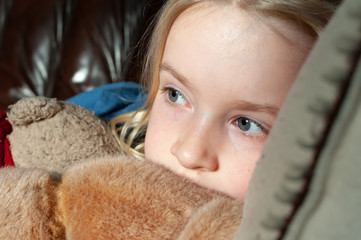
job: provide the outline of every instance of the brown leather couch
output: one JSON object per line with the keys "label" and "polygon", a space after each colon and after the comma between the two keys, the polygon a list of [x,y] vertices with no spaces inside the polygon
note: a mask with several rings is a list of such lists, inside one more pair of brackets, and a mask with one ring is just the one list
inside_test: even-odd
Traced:
{"label": "brown leather couch", "polygon": [[163,0],[0,0],[0,109],[4,110],[10,104],[23,97],[40,96],[55,97],[59,99],[65,99],[83,91],[105,84],[122,81],[138,81],[139,63],[135,57],[137,50],[136,46],[146,27],[162,4]]}

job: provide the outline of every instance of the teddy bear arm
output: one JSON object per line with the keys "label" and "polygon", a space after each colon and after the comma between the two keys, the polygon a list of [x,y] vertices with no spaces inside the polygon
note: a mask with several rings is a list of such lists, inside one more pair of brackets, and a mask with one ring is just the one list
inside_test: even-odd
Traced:
{"label": "teddy bear arm", "polygon": [[60,239],[64,239],[64,230],[63,226],[56,218],[55,208],[56,204],[55,192],[58,182],[52,178],[50,174],[42,170],[13,168],[8,167],[0,169],[0,239]]}

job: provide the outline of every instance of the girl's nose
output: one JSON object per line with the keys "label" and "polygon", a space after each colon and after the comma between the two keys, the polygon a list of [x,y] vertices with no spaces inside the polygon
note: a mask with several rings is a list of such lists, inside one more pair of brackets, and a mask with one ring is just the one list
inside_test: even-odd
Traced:
{"label": "girl's nose", "polygon": [[178,138],[176,142],[172,145],[171,149],[171,153],[177,158],[179,162],[184,168],[196,170],[207,171],[216,171],[219,166],[218,158],[216,152],[216,147],[212,145],[213,139],[209,128],[200,128],[188,126],[188,128],[181,133]]}

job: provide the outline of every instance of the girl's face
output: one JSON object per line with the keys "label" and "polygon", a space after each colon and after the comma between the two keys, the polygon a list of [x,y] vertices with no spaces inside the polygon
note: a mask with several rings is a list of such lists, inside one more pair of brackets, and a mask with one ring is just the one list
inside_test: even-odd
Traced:
{"label": "girl's face", "polygon": [[160,86],[153,105],[145,141],[145,155],[147,159],[164,165],[176,173],[204,186],[227,194],[236,198],[244,198],[252,173],[261,154],[262,148],[279,110],[309,50],[311,41],[291,25],[280,20],[268,20],[268,24],[235,7],[204,3],[192,6],[179,16],[169,32],[160,69]]}

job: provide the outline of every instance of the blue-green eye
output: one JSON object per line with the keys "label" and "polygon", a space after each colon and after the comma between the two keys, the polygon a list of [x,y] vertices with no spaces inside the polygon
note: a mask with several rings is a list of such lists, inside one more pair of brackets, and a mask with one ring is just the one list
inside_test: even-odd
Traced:
{"label": "blue-green eye", "polygon": [[244,117],[241,117],[236,120],[237,121],[237,125],[243,132],[251,134],[256,134],[263,133],[264,131],[263,127],[259,124],[254,121]]}
{"label": "blue-green eye", "polygon": [[185,105],[187,101],[183,95],[183,94],[176,90],[172,88],[169,88],[168,91],[168,97],[170,101],[181,105]]}

